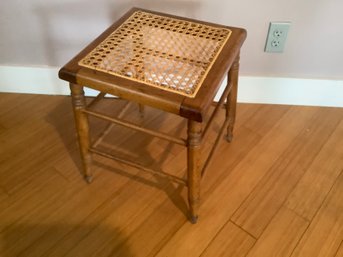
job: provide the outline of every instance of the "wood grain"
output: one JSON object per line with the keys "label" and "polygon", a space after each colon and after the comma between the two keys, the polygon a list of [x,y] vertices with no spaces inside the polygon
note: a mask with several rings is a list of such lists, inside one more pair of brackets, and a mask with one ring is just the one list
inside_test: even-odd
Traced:
{"label": "wood grain", "polygon": [[329,138],[311,165],[287,199],[286,206],[308,220],[312,220],[331,188],[337,178],[342,171],[343,163],[343,152],[342,148],[343,144],[343,124],[341,121],[340,123],[334,132]]}
{"label": "wood grain", "polygon": [[[213,191],[204,196],[204,201],[201,207],[202,218],[197,226],[190,227],[192,224],[184,224],[160,251],[157,256],[180,256],[184,255],[191,256],[198,256],[206,248],[212,237],[216,235],[220,229],[224,221],[227,221],[242,202],[250,193],[252,189],[256,186],[260,179],[269,169],[278,158],[281,153],[289,146],[289,140],[296,137],[299,129],[303,128],[315,113],[315,109],[310,108],[302,110],[300,114],[298,108],[291,108],[279,121],[267,135],[253,148],[244,156],[242,161],[238,163],[222,182],[215,187]],[[296,111],[303,119],[296,118],[294,114]],[[222,209],[218,206],[226,206]],[[205,182],[202,187],[206,188]]]}
{"label": "wood grain", "polygon": [[338,250],[335,256],[336,257],[343,257],[343,241],[342,241]]}
{"label": "wood grain", "polygon": [[[158,176],[146,174],[137,170],[100,157],[94,159],[94,182],[88,186],[80,177],[79,170],[82,164],[79,156],[70,97],[33,95],[0,94],[0,256],[102,256],[164,256],[264,256],[300,256],[304,257],[323,256],[342,257],[342,169],[342,121],[343,109],[272,105],[238,104],[234,140],[229,144],[223,141],[202,182],[203,203],[200,207],[201,215],[197,225],[191,225],[187,220],[187,189]],[[186,148],[114,125],[99,146],[120,155],[124,155],[151,168],[160,169],[174,175],[185,176]],[[143,120],[136,105],[132,105],[122,117],[151,129],[186,137],[186,124],[179,117],[146,107]],[[267,217],[262,230],[253,237],[249,231],[235,224],[233,215],[248,201],[252,201],[251,194],[267,197],[248,212],[246,218],[256,220],[256,216]],[[212,145],[225,117],[225,109],[222,107],[209,132],[203,157]],[[114,117],[126,103],[121,100],[105,99],[96,106]],[[106,128],[107,123],[95,118],[90,118],[92,138]],[[263,211],[264,206],[280,206],[271,216],[268,208]],[[270,186],[267,190],[258,185],[271,185],[272,180],[280,189]]]}
{"label": "wood grain", "polygon": [[213,239],[212,241],[206,249],[201,255],[201,257],[207,257],[218,256],[229,257],[233,256],[238,257],[245,257],[247,253],[248,253],[255,243],[256,239],[251,236],[244,231],[240,228],[231,222],[228,222],[222,229]]}
{"label": "wood grain", "polygon": [[309,227],[291,257],[302,256],[311,256],[315,257],[324,256],[326,257],[331,256],[335,256],[343,240],[343,171],[341,173],[326,199],[311,223]]}
{"label": "wood grain", "polygon": [[232,218],[234,222],[256,237],[260,236],[270,221],[286,199],[294,187],[308,168],[332,133],[335,129],[341,119],[340,109],[336,109],[336,112],[326,109],[320,109],[309,122],[312,125],[303,127],[301,131],[290,143],[287,148],[272,165],[264,176],[248,197],[236,212]]}
{"label": "wood grain", "polygon": [[247,257],[259,257],[276,256],[281,257],[290,256],[297,243],[303,234],[306,229],[308,225],[308,221],[302,218],[289,209],[282,207],[265,230],[262,236],[258,240],[254,247],[252,248]]}

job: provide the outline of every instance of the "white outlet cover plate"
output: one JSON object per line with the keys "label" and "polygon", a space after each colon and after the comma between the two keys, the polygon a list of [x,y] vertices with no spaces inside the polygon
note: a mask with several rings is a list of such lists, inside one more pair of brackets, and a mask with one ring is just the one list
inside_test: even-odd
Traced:
{"label": "white outlet cover plate", "polygon": [[267,38],[265,48],[265,52],[280,53],[284,51],[285,44],[290,26],[292,24],[289,22],[270,22]]}

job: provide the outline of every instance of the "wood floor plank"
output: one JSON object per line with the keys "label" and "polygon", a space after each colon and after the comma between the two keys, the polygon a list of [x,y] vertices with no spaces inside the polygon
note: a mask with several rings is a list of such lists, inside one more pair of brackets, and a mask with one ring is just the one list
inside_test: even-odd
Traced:
{"label": "wood floor plank", "polygon": [[[60,122],[62,114],[66,112],[65,107],[66,103],[64,101],[60,107],[59,103],[57,109],[48,114],[44,113],[46,119],[38,119],[33,121],[28,124],[21,124],[10,130],[8,135],[4,135],[5,144],[3,149],[4,153],[0,158],[2,162],[0,165],[0,183],[9,194],[13,194],[17,190],[22,188],[25,184],[29,182],[31,178],[40,175],[35,173],[42,171],[47,164],[44,160],[49,160],[52,165],[57,166],[56,161],[61,159],[61,152],[68,154],[74,153],[73,160],[77,159],[79,169],[81,166],[80,157],[78,152],[76,141],[75,129],[73,123],[73,117],[70,115],[66,116],[69,126],[64,122]],[[70,113],[70,105],[69,100],[67,105]],[[36,140],[41,137],[45,140]],[[21,135],[19,140],[16,135]],[[95,130],[99,129],[96,125]],[[54,102],[51,103],[54,107]],[[66,170],[72,170],[67,168]],[[54,109],[50,107],[49,109]]]}
{"label": "wood floor plank", "polygon": [[232,218],[234,222],[253,235],[257,238],[261,235],[264,229],[284,202],[317,155],[325,143],[337,126],[341,119],[342,115],[341,109],[334,109],[324,108],[319,110],[311,121],[309,121],[310,125],[305,127],[294,139],[287,148],[273,164],[249,196],[235,213]]}
{"label": "wood floor plank", "polygon": [[299,182],[286,201],[286,206],[308,220],[312,220],[332,186],[343,169],[343,152],[342,148],[343,144],[343,121],[341,121],[337,128],[325,144],[309,168]]}
{"label": "wood floor plank", "polygon": [[[12,212],[7,212],[10,216],[6,217],[3,221],[5,225],[1,232],[2,237],[6,243],[6,247],[3,252],[4,255],[17,256],[20,252],[26,248],[44,233],[44,227],[49,228],[49,220],[59,208],[63,208],[70,198],[71,199],[80,188],[75,185],[64,192],[64,194],[51,192],[44,197],[40,196],[38,203],[33,203],[34,197],[29,198],[32,205],[31,209],[24,215],[22,215],[22,211],[19,212],[20,218],[13,222],[7,221],[12,219]],[[44,198],[44,202],[40,200]]]}
{"label": "wood floor plank", "polygon": [[[111,201],[113,205],[112,210],[113,214],[109,213],[103,215],[105,223],[112,224],[114,228],[116,223],[127,224],[124,228],[126,228],[124,232],[127,233],[126,229],[130,230],[135,229],[135,226],[130,224],[134,218],[136,222],[136,226],[140,224],[149,213],[155,210],[154,205],[158,204],[163,201],[166,197],[159,189],[165,187],[167,184],[166,180],[156,177],[156,180],[160,182],[156,186],[153,182],[149,182],[149,179],[144,180],[145,174],[136,179],[130,178],[131,180],[121,194]],[[73,249],[69,249],[68,256],[85,255],[89,256],[92,251],[101,250],[107,242],[113,239],[116,243],[110,244],[110,252],[121,241],[116,237],[123,232],[114,233],[112,238],[106,234],[106,238],[99,237],[99,235],[103,229],[102,226],[95,226],[93,231],[84,237],[82,241],[76,237],[76,242],[72,245],[70,245],[71,240],[75,237],[71,234],[58,243],[64,245],[68,244]],[[132,149],[139,148],[141,147],[136,145],[141,141],[140,145],[146,145],[146,140],[141,140],[147,137],[137,136],[133,138],[128,139],[136,142],[132,145]],[[168,126],[170,131],[174,127],[169,125],[171,121],[166,118],[164,121],[160,120],[153,120],[159,127],[164,126]],[[54,247],[49,256],[58,256],[63,255],[67,252],[61,253],[60,247]],[[146,211],[142,215],[140,209],[146,209],[148,205],[151,211]],[[179,155],[185,155],[185,151],[177,153]],[[89,220],[93,220],[92,216],[87,218],[89,224]],[[122,168],[131,170],[131,168],[124,166]],[[154,177],[150,177],[150,180],[154,181]],[[169,160],[165,159],[164,162],[168,163]],[[169,191],[175,191],[172,187]],[[178,197],[179,201],[184,199]],[[63,247],[64,250],[69,248],[68,247]],[[180,169],[179,172],[183,171],[185,169]],[[151,184],[150,188],[146,183]],[[155,152],[160,152],[157,148]],[[121,248],[124,244],[120,244]],[[136,174],[137,170],[133,172]],[[99,256],[106,256],[102,254]],[[159,184],[158,188],[155,187]],[[83,230],[78,232],[84,232]]]}
{"label": "wood floor plank", "polygon": [[[130,231],[131,222],[135,219],[143,218],[150,213],[148,206],[159,199],[153,198],[149,190],[154,190],[140,182],[136,182],[130,181],[127,186],[132,188],[134,183],[138,184],[137,187],[134,187],[134,191],[125,189],[121,190],[117,197],[111,200],[111,204],[105,204],[99,208],[85,219],[82,224],[76,227],[62,238],[56,241],[54,246],[46,252],[46,256],[92,256],[96,254],[95,256],[105,256],[107,255],[98,254],[108,242],[113,240],[114,244],[109,247],[111,251],[119,245],[126,251],[125,245],[128,235],[124,231]],[[110,234],[106,233],[106,228],[109,230],[113,229],[113,233]]]}
{"label": "wood floor plank", "polygon": [[[104,212],[110,216],[105,218],[106,214],[101,215],[105,219],[104,223],[110,223],[120,220],[120,224],[125,225],[124,220],[128,219],[129,224],[133,218],[142,219],[145,217],[139,214],[139,209],[145,209],[145,206],[152,202],[156,201],[156,198],[150,196],[149,191],[156,191],[155,194],[165,197],[163,193],[158,190],[151,188],[144,184],[144,180],[140,179],[138,183],[146,191],[139,190],[136,185],[135,188],[130,190],[130,184],[136,184],[132,177],[131,177],[126,190],[120,191],[128,193],[122,193],[115,199],[111,199],[111,204],[115,204],[115,207],[112,207],[113,214],[109,215],[108,211]],[[93,231],[88,236],[87,234],[82,242],[78,242],[80,239],[72,245],[70,245],[71,240],[70,236],[68,236],[58,243],[63,245],[68,244],[71,248],[63,247],[63,249],[70,249],[70,256],[86,254],[87,256],[91,253],[91,249],[96,250],[105,242],[106,242],[112,238],[108,234],[104,239],[98,235],[102,235],[103,226],[99,226],[93,225]],[[56,248],[51,251],[52,256],[60,256],[61,252]],[[77,231],[83,233],[88,230],[82,227],[81,231]],[[58,240],[59,238],[52,240],[50,237],[50,242]],[[113,187],[118,187],[117,182]],[[146,210],[145,215],[150,214]],[[112,236],[118,236],[115,232]],[[92,221],[92,216],[88,218]],[[76,231],[72,231],[72,236]],[[30,248],[30,253],[34,251]],[[99,209],[96,211],[102,213]],[[164,183],[160,183],[162,187]],[[57,237],[55,233],[53,237]],[[115,239],[118,243],[118,238]],[[115,244],[110,246],[115,247]],[[85,245],[82,243],[85,242]],[[97,247],[93,246],[97,245]]]}
{"label": "wood floor plank", "polygon": [[[33,241],[40,238],[41,233],[45,234],[44,230],[40,229],[38,225],[38,229],[33,229],[27,228],[27,231],[21,231],[20,238],[16,238],[19,236],[15,233],[8,233],[8,231],[13,231],[14,229],[8,229],[3,233],[10,236],[5,237],[9,243],[13,237],[17,239],[16,240],[21,242],[20,245],[21,247],[16,246],[15,248],[7,248],[5,252],[14,254],[13,250],[17,253],[21,251],[27,248],[31,250],[33,249],[27,246]],[[36,208],[35,213],[31,217],[27,212],[24,221],[21,219],[19,224],[26,223],[34,223],[35,219],[42,221],[46,218],[46,212],[41,212],[41,210]],[[73,201],[69,201],[66,205],[64,199],[60,197],[58,201],[50,199],[53,203],[53,208],[56,208],[57,203],[60,203],[60,205],[64,205],[63,212],[66,212],[71,203],[74,209]],[[103,197],[94,197],[91,202],[98,204],[102,203],[103,200],[98,199],[107,199]],[[41,247],[33,247],[36,250],[32,251],[28,251],[31,253],[35,253],[34,257],[37,252],[37,249],[41,250]],[[78,191],[78,188],[74,187],[69,188],[74,192]],[[104,187],[104,190],[106,190],[106,193],[111,193],[111,190],[108,190],[108,188]],[[43,209],[49,213],[49,209],[46,205]],[[83,203],[83,206],[86,207],[91,208],[91,205],[87,205]],[[80,192],[77,192],[76,196],[80,196]],[[48,215],[50,219],[55,216]],[[66,233],[65,229],[60,232]],[[97,190],[95,190],[95,196],[97,195]],[[57,213],[51,212],[52,215]],[[45,229],[49,230],[49,226]],[[24,250],[24,255],[27,255]],[[10,212],[11,216],[14,214]],[[49,245],[47,244],[44,246],[46,247]],[[101,186],[103,188],[103,182]],[[5,209],[9,211],[11,209]],[[85,183],[81,180],[83,184]],[[42,244],[37,244],[39,246]],[[112,189],[113,187],[109,187]],[[60,218],[59,216],[56,217]],[[70,194],[73,195],[73,193]],[[56,236],[56,234],[53,235]]]}
{"label": "wood floor plank", "polygon": [[[130,237],[123,241],[114,236],[106,239],[101,239],[99,243],[94,243],[100,240],[93,238],[94,234],[91,234],[67,255],[72,256],[76,254],[89,252],[91,248],[99,248],[100,250],[93,254],[96,256],[123,256],[127,250],[127,247],[130,246],[131,252],[136,256],[140,256],[153,255],[165,242],[183,223],[187,222],[185,215],[187,208],[184,198],[186,200],[184,189],[175,187],[168,183],[166,189],[168,199],[160,192],[156,192],[147,199],[154,199],[145,210],[143,213],[133,219],[128,215],[128,219],[122,220],[121,224],[127,224],[121,234],[130,235]],[[181,161],[185,156],[185,151],[179,153],[175,158],[165,162],[165,167],[169,165],[173,172],[179,172],[185,169]],[[118,214],[110,216],[107,220],[112,224],[117,224]],[[165,185],[166,181],[160,180],[159,184]],[[119,212],[119,217],[121,217],[120,212],[125,210],[123,207]],[[141,238],[150,238],[149,242]],[[138,197],[133,193],[131,193],[132,197]],[[136,208],[143,208],[136,204]],[[106,243],[101,247],[99,246],[104,242]],[[92,243],[93,247],[87,247]],[[142,194],[138,189],[137,193]],[[148,195],[148,190],[144,195]],[[182,212],[177,208],[182,208]],[[150,213],[150,215],[145,215]]]}
{"label": "wood floor plank", "polygon": [[40,175],[36,173],[44,172],[48,172],[46,168],[46,164],[44,164],[44,160],[49,159],[53,159],[56,152],[53,150],[46,149],[47,151],[39,156],[38,152],[35,154],[31,154],[19,157],[18,160],[22,161],[28,166],[19,165],[14,161],[16,160],[9,161],[10,165],[6,169],[6,173],[2,173],[0,176],[2,181],[1,185],[8,194],[12,195],[19,191],[32,181],[38,175]]}
{"label": "wood floor plank", "polygon": [[336,254],[343,240],[343,171],[337,179],[336,182],[316,215],[310,225],[294,252],[293,251],[292,257],[308,256],[317,257],[335,257]]}
{"label": "wood floor plank", "polygon": [[[9,112],[15,113],[16,112],[26,104],[32,100],[37,98],[37,95],[29,94],[26,95],[10,93],[1,93],[0,91],[0,123],[5,124],[7,124],[8,120],[6,116]],[[5,126],[6,129],[10,128],[7,126]],[[36,105],[37,101],[35,101]]]}
{"label": "wood floor plank", "polygon": [[338,250],[335,256],[336,257],[343,257],[343,241],[342,241]]}
{"label": "wood floor plank", "polygon": [[[242,125],[236,128],[234,137],[232,142],[228,144],[226,141],[222,142],[217,152],[223,154],[218,154],[213,157],[213,162],[203,180],[206,186],[202,188],[202,195],[206,198],[228,174],[247,154],[251,150],[257,146],[259,142],[263,139],[263,135],[267,135],[270,131],[286,113],[286,112],[290,110],[290,106],[279,106],[268,105],[264,106],[257,106],[256,110],[251,110],[252,115],[243,117],[239,116],[238,121],[244,120],[238,123]],[[223,156],[228,157],[224,163],[223,160]]]}
{"label": "wood floor plank", "polygon": [[[199,256],[204,250],[211,240],[218,232],[222,225],[226,223],[234,212],[257,184],[262,176],[263,176],[278,158],[281,153],[288,147],[290,139],[294,139],[303,128],[316,113],[317,108],[291,108],[279,121],[265,137],[245,156],[220,184],[219,183],[210,195],[204,197],[206,198],[201,207],[201,216],[196,227],[188,223],[183,225],[161,250],[156,256]],[[202,187],[207,187],[205,182]]]}
{"label": "wood floor plank", "polygon": [[[58,156],[59,152],[63,151],[64,149],[63,143],[59,142],[55,132],[49,125],[41,121],[33,121],[27,126],[20,126],[12,129],[1,136],[3,140],[3,147],[0,151],[1,152],[0,163],[0,183],[5,190],[10,194],[21,188],[30,176],[34,176],[37,171],[44,170],[44,168],[47,164],[44,160],[51,160],[54,156]],[[45,140],[37,140],[37,138],[41,138],[42,136]]]}
{"label": "wood floor plank", "polygon": [[5,190],[0,187],[0,205],[1,207],[1,203],[8,199],[9,196],[8,195],[5,191]]}
{"label": "wood floor plank", "polygon": [[234,256],[235,257],[245,257],[257,240],[251,236],[240,228],[231,222],[228,222],[218,234],[214,237],[212,242],[201,255],[201,257],[211,257],[215,256],[230,257]]}
{"label": "wood floor plank", "polygon": [[[337,182],[328,195],[330,186],[337,177],[337,169],[341,164],[339,148],[341,141],[341,123],[330,137],[317,139],[324,127],[329,127],[342,116],[343,109],[310,107],[251,104],[239,104],[233,142],[229,143],[223,140],[202,182],[202,203],[198,225],[191,225],[188,220],[187,189],[158,176],[151,175],[107,159],[95,155],[94,164],[94,182],[88,186],[80,175],[81,163],[77,143],[70,97],[34,95],[0,94],[0,232],[0,256],[48,256],[52,257],[69,256],[138,256],[246,256],[251,249],[250,257],[256,254],[289,254],[298,243],[299,256],[313,257],[312,252],[305,250],[315,243],[317,251],[337,257],[342,256],[342,239],[340,235],[340,216],[332,206],[341,206],[342,198],[337,196]],[[256,243],[255,239],[244,229],[230,221],[232,215],[263,179],[278,160],[284,157],[285,152],[290,151],[284,161],[286,172],[273,180],[283,188],[291,188],[285,176],[291,176],[290,182],[306,173],[293,192],[294,211],[284,206],[271,221]],[[123,154],[154,169],[166,171],[181,177],[185,175],[186,149],[155,138],[114,126],[100,147],[104,147]],[[143,120],[139,114],[137,105],[132,104],[125,118],[154,130],[185,136],[186,130],[181,118],[174,115],[165,114],[148,107]],[[225,110],[221,109],[204,144],[203,159],[213,143],[225,115]],[[114,116],[126,102],[122,100],[105,99],[96,107]],[[316,214],[302,238],[303,218],[298,215],[301,205],[310,213]],[[92,136],[98,135],[107,123],[91,118]],[[303,190],[304,184],[313,182],[321,185],[310,189],[316,192],[306,194]],[[315,167],[325,172],[330,179],[320,176],[320,171],[315,171]],[[263,203],[251,211],[259,213]],[[296,147],[290,148],[296,138],[299,142]],[[305,199],[299,202],[295,201],[301,194]],[[325,145],[313,159],[320,145]],[[329,109],[327,118],[323,119],[325,111]],[[290,163],[296,168],[290,173]],[[315,202],[314,198],[321,198],[320,203]],[[317,124],[320,118],[325,125]],[[268,196],[266,202],[274,202]],[[309,210],[306,205],[312,203]]]}
{"label": "wood floor plank", "polygon": [[[260,135],[261,137],[265,136],[266,132],[269,131],[270,127],[275,125],[275,117],[281,118],[290,108],[290,106],[284,105],[263,105],[259,107],[258,111],[257,111],[250,117],[249,122],[245,122],[244,126],[249,129]],[[263,121],[262,123],[260,122]]]}
{"label": "wood floor plank", "polygon": [[[147,219],[142,226],[137,229],[131,236],[130,239],[134,242],[140,241],[140,238],[144,238],[146,236],[149,238],[154,238],[154,240],[149,240],[149,242],[144,242],[144,245],[134,244],[131,249],[137,256],[154,256],[157,252],[166,242],[172,234],[170,234],[170,231],[176,231],[182,223],[178,219],[175,212],[175,214],[167,212],[168,216],[163,218],[161,224],[154,221],[161,220],[160,214],[156,211],[152,216]],[[241,158],[247,154],[261,138],[260,136],[248,129],[246,129],[241,125],[235,135],[235,140],[230,144],[223,142],[221,150],[217,151],[225,155],[225,151],[228,151],[229,147],[231,149],[230,158],[226,158],[230,165],[228,166],[237,164]],[[222,174],[217,172],[221,169],[213,165],[209,172],[211,176],[208,175],[204,181],[208,181],[212,178],[220,174],[223,178],[229,174],[223,166],[221,170]],[[171,208],[169,200],[159,207],[159,210],[167,208]],[[157,237],[155,238],[155,234],[163,235],[163,241]],[[250,121],[252,118],[247,118],[246,122]],[[278,120],[281,116],[277,116]],[[206,192],[209,188],[205,188]],[[165,224],[167,219],[169,222]],[[169,224],[171,226],[168,231]],[[141,251],[143,247],[144,251]],[[115,256],[121,256],[119,254]],[[206,197],[204,193],[204,198]]]}
{"label": "wood floor plank", "polygon": [[[185,210],[186,205],[184,204],[183,210],[174,205],[178,200],[178,207],[180,203],[186,196],[185,192],[181,192],[177,193],[177,188],[173,193],[169,195],[167,200],[166,196],[160,194],[150,195],[149,201],[151,201],[148,206],[144,208],[144,212],[135,217],[125,226],[122,232],[126,237],[126,239],[122,241],[117,237],[112,237],[102,240],[106,243],[91,256],[124,256],[124,253],[129,249],[133,256],[154,256],[158,250],[178,229],[181,225],[188,221],[185,218]],[[118,224],[116,216],[112,216],[110,219],[114,221],[114,224]],[[67,256],[73,256],[74,253]]]}
{"label": "wood floor plank", "polygon": [[[183,202],[183,210],[185,211],[187,208],[184,201],[186,199],[184,189],[182,192],[178,190],[171,188],[169,195],[169,199],[164,200],[162,204],[155,206],[158,210],[151,213],[151,215],[142,220],[136,219],[129,225],[125,233],[130,235],[125,244],[118,244],[118,240],[115,238],[107,243],[96,255],[103,256],[111,255],[112,256],[123,256],[129,246],[134,256],[154,256],[156,253],[169,238],[183,223],[187,222],[185,219],[185,214],[179,211],[176,212],[175,205],[178,206],[180,202]],[[181,153],[172,160],[169,164],[171,169],[175,165],[179,166],[178,171],[184,169],[184,161],[180,161],[186,154]],[[151,240],[142,240],[142,238],[148,238]],[[158,199],[161,196],[154,196]],[[182,196],[178,195],[182,193]],[[117,246],[114,249],[113,246]]]}
{"label": "wood floor plank", "polygon": [[11,95],[9,98],[13,100],[7,101],[6,107],[2,109],[3,111],[0,116],[0,122],[5,128],[9,130],[27,123],[28,125],[32,121],[42,120],[47,113],[55,108],[56,105],[62,101],[66,100],[66,96],[60,96],[50,97],[50,101],[44,101],[46,98],[46,96],[38,95],[25,95],[25,96],[18,94],[8,94],[7,97]]}
{"label": "wood floor plank", "polygon": [[[54,207],[53,205],[54,211],[49,215],[46,214],[40,218],[42,221],[28,231],[23,232],[19,241],[17,238],[17,243],[22,247],[19,249],[18,245],[12,250],[11,254],[18,256],[32,257],[39,256],[48,251],[63,237],[78,227],[80,227],[84,230],[90,229],[96,225],[94,224],[87,225],[91,228],[87,228],[86,224],[79,223],[80,220],[83,220],[110,199],[117,195],[122,187],[121,183],[126,183],[128,179],[125,179],[114,181],[114,176],[101,176],[93,183],[80,189],[71,196],[69,197],[68,201],[59,207],[56,203]],[[117,187],[113,187],[113,183],[117,185]],[[35,218],[33,224],[35,224],[36,220]]]}
{"label": "wood floor plank", "polygon": [[65,187],[66,182],[62,177],[55,175],[52,171],[49,175],[47,171],[46,176],[41,176],[42,180],[37,180],[42,182],[39,186],[35,183],[30,184],[20,193],[13,196],[8,197],[8,199],[2,202],[0,206],[1,207],[0,211],[1,231],[5,230],[9,226],[17,222],[25,216],[31,214],[37,208],[49,200],[54,193],[54,189],[57,193],[59,188]]}
{"label": "wood floor plank", "polygon": [[284,207],[282,207],[265,230],[247,256],[248,257],[270,257],[275,256],[282,257],[286,257],[290,256],[293,250],[303,234],[307,227],[309,222],[304,219],[292,211]]}
{"label": "wood floor plank", "polygon": [[[159,212],[170,214],[170,218],[179,218],[182,222],[186,222],[183,212],[179,210],[177,206],[170,200],[171,195],[167,196],[163,191],[175,193],[175,188],[166,188],[162,191],[158,188],[144,184],[142,180],[136,181],[131,179],[127,186],[122,190],[121,194],[111,201],[113,205],[112,212],[101,222],[111,227],[120,227],[119,233],[104,237],[98,237],[103,229],[102,226],[96,226],[94,230],[80,241],[75,244],[73,249],[68,252],[67,256],[90,256],[94,254],[94,256],[106,256],[107,252],[123,253],[127,250],[124,246],[128,245],[127,238],[119,235],[131,235],[130,240],[136,237],[130,234],[140,225],[144,223],[145,219],[154,213]],[[159,207],[163,201],[168,201],[168,206],[169,210],[165,211]],[[184,196],[175,195],[173,199],[179,203],[183,203]],[[156,215],[154,220],[155,224],[159,223],[158,218],[164,215]],[[167,182],[160,180],[159,186],[166,186]],[[170,225],[165,225],[162,229],[168,229]],[[139,240],[135,240],[135,245],[139,244]],[[146,177],[146,174],[141,174],[140,177]],[[167,220],[163,219],[160,226]],[[155,240],[161,240],[157,235]],[[182,208],[185,212],[186,205]],[[148,242],[142,241],[145,245]]]}
{"label": "wood floor plank", "polygon": [[[121,188],[117,195],[86,218],[79,227],[75,229],[59,240],[49,251],[48,256],[64,256],[68,251],[70,256],[83,256],[90,256],[92,252],[98,251],[100,247],[114,237],[116,242],[126,239],[121,237],[123,229],[129,225],[133,219],[138,219],[143,218],[155,209],[153,207],[153,202],[158,201],[159,197],[165,197],[165,195],[158,189],[153,186],[154,185],[148,186],[145,182],[149,181],[145,174],[141,174],[139,180],[137,181],[135,176],[129,177],[127,179],[127,184]],[[106,234],[102,237],[104,228],[103,224],[108,224],[105,226],[116,228],[116,233],[114,233],[110,236]],[[115,180],[126,178],[119,175],[115,176]],[[113,184],[114,189],[118,187],[118,181]],[[152,206],[151,210],[146,210],[147,206],[150,207],[151,204]],[[156,198],[151,194],[156,194]],[[118,236],[123,239],[119,240]],[[116,247],[115,243],[112,247]]]}
{"label": "wood floor plank", "polygon": [[[162,203],[167,201],[169,203],[166,208],[170,208],[170,211],[166,211],[161,213],[170,213],[171,217],[176,218],[179,216],[178,222],[186,222],[184,212],[187,208],[184,201],[185,195],[181,197],[175,188],[178,188],[162,178],[157,177],[152,181],[157,180],[159,188],[164,188],[162,192],[152,184],[153,187],[147,187],[147,185],[141,184],[145,180],[142,180],[134,187],[135,181],[127,187],[127,193],[124,199],[126,207],[123,206],[113,214],[108,216],[104,222],[110,224],[114,227],[119,223],[123,225],[119,235],[124,234],[130,234],[144,223],[145,219],[155,213],[158,207],[159,211],[164,209],[159,207]],[[111,253],[123,254],[127,251],[126,246],[130,242],[127,242],[125,237],[118,238],[116,234],[113,234],[113,237],[100,238],[96,235],[102,227],[97,227],[95,232],[88,235],[69,252],[67,256],[72,256],[89,254],[96,249],[95,256],[106,256]],[[168,166],[173,166],[168,170],[179,176],[184,172],[184,167],[180,166],[180,159],[185,158],[185,149],[172,158],[162,159],[163,163],[157,165],[161,167]],[[169,131],[174,128],[170,124],[171,120],[166,119],[163,122],[158,120],[159,126],[163,125],[169,127]],[[154,224],[158,224],[158,219],[161,219],[161,224],[165,221],[165,217],[158,215],[154,218]],[[169,231],[170,226],[165,226],[159,231]],[[161,162],[161,158],[156,156],[155,160],[150,161]],[[184,211],[180,211],[177,207],[180,203]],[[132,139],[137,145],[137,137]],[[130,239],[135,238],[135,236],[130,236]],[[163,191],[167,193],[167,198]],[[156,237],[158,241],[162,239]],[[143,208],[144,212],[141,211]]]}
{"label": "wood floor plank", "polygon": [[[111,200],[119,193],[114,193],[121,190],[124,184],[130,181],[130,177],[124,177],[120,176],[116,177],[109,173],[102,171],[103,174],[96,179],[91,185],[88,185],[80,178],[78,182],[73,182],[71,186],[66,188],[63,194],[59,193],[59,197],[44,203],[43,207],[35,208],[31,215],[27,214],[24,220],[22,219],[16,224],[5,231],[6,240],[12,247],[7,247],[6,253],[17,256],[40,256],[41,253],[46,251],[58,241],[72,230],[80,226],[78,222],[86,217],[110,198]],[[19,235],[16,228],[21,227],[21,224],[26,224]],[[16,244],[10,244],[13,240],[16,240]],[[95,175],[101,171],[94,170]]]}

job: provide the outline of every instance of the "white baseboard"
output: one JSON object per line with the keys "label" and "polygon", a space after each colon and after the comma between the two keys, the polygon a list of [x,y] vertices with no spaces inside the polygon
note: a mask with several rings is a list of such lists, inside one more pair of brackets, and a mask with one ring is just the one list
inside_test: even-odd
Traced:
{"label": "white baseboard", "polygon": [[[246,103],[259,103],[278,104],[301,105],[343,107],[343,80],[328,80],[306,79],[260,77],[240,76],[239,81],[238,101]],[[0,92],[24,93],[62,95],[69,95],[69,90],[68,83],[58,78],[58,68],[46,67],[30,67],[0,66]],[[87,89],[86,94],[90,96],[95,95],[95,91]],[[222,92],[223,86],[218,93],[219,94]]]}

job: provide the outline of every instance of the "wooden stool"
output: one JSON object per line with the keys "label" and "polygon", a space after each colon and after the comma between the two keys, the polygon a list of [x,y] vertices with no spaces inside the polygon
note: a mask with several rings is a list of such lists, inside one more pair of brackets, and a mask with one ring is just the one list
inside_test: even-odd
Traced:
{"label": "wooden stool", "polygon": [[[240,48],[246,37],[245,29],[229,27],[150,11],[137,8],[133,8],[104,32],[59,71],[59,78],[70,82],[71,93],[85,178],[90,183],[92,178],[91,167],[93,154],[105,156],[146,171],[152,171],[142,166],[101,151],[94,146],[90,144],[88,118],[90,115],[152,135],[187,147],[187,180],[170,176],[175,180],[188,186],[188,197],[191,223],[197,223],[200,195],[200,180],[214,153],[222,134],[227,130],[227,140],[231,142],[235,119]],[[110,94],[126,100],[138,103],[141,107],[145,105],[182,116],[188,120],[188,126],[187,139],[175,138],[167,134],[153,131],[125,121],[119,117],[113,118],[93,110],[91,107],[106,95]],[[200,168],[200,154],[203,138],[205,138],[214,117],[226,99],[226,118],[207,160],[204,165]],[[204,117],[226,75],[228,73],[228,82],[219,102],[203,130]],[[99,95],[86,107],[83,86],[100,91]]]}

